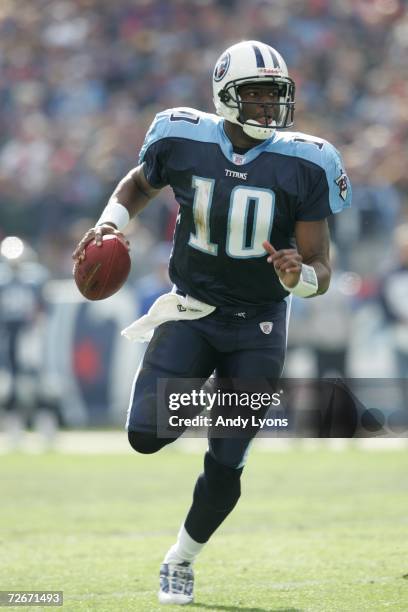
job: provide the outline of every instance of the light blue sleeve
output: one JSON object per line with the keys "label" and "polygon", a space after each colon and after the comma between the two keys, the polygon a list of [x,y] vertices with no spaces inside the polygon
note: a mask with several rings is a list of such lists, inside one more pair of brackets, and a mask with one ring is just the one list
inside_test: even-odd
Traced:
{"label": "light blue sleeve", "polygon": [[169,111],[164,111],[157,114],[155,117],[146,134],[144,142],[140,151],[139,158],[139,163],[143,163],[147,149],[153,144],[158,141],[164,138],[168,135],[169,131]]}
{"label": "light blue sleeve", "polygon": [[[341,156],[335,147],[329,142],[320,138],[299,132],[280,133],[268,147],[269,151],[304,159],[313,163],[320,167],[324,173],[327,181],[326,193],[320,184],[320,193],[311,193],[307,194],[314,202],[315,212],[318,208],[319,201],[323,211],[324,198],[332,213],[337,213],[351,205],[352,192],[350,181],[347,176]],[[304,212],[307,212],[308,203],[306,198]]]}
{"label": "light blue sleeve", "polygon": [[346,173],[342,159],[340,154],[335,147],[326,141],[322,149],[322,164],[325,171],[329,188],[329,202],[332,213],[338,213],[351,206],[352,194],[352,190],[350,181]]}
{"label": "light blue sleeve", "polygon": [[214,143],[218,142],[218,125],[221,119],[212,114],[203,112],[190,107],[178,107],[165,110],[157,114],[146,135],[145,140],[140,152],[139,163],[144,162],[146,151],[151,145],[160,140],[166,138],[178,138],[200,142],[210,142]]}

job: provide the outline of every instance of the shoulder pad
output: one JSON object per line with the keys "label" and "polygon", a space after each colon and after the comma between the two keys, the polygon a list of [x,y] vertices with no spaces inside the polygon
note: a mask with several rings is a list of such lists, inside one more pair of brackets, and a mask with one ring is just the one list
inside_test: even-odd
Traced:
{"label": "shoulder pad", "polygon": [[351,185],[346,173],[341,156],[337,149],[329,142],[323,139],[310,135],[299,132],[287,132],[285,133],[280,133],[276,140],[271,144],[270,150],[309,161],[321,167],[325,172],[329,188],[331,210],[335,213],[339,212],[344,208],[350,207],[351,203]]}
{"label": "shoulder pad", "polygon": [[148,148],[154,143],[165,138],[182,138],[204,142],[216,142],[216,133],[217,125],[222,119],[216,115],[200,111],[193,108],[185,107],[177,107],[160,112],[155,117],[146,135],[144,143],[140,152],[139,164],[141,163]]}

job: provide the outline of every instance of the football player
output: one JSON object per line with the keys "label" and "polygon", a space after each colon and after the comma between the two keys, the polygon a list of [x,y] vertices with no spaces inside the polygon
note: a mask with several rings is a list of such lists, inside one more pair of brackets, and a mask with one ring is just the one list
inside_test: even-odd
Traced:
{"label": "football player", "polygon": [[[189,108],[172,108],[156,115],[141,150],[139,165],[120,181],[97,223],[84,235],[73,255],[76,261],[84,257],[84,247],[92,238],[100,245],[104,233],[122,232],[130,220],[166,185],[171,185],[179,207],[169,271],[174,288],[171,298],[159,304],[150,318],[150,326],[157,326],[133,385],[127,423],[129,443],[139,453],[154,453],[173,440],[157,436],[156,388],[158,379],[206,379],[214,372],[221,379],[258,378],[279,379],[283,368],[290,296],[313,297],[326,292],[330,281],[328,217],[350,205],[351,190],[339,152],[327,141],[298,132],[281,132],[294,124],[295,86],[282,56],[273,48],[259,41],[243,41],[228,48],[217,60],[212,79],[216,115]],[[251,436],[226,438],[209,435],[209,448],[205,455],[203,473],[198,477],[191,506],[174,545],[167,551],[160,572],[159,602],[186,604],[193,600],[193,563],[200,550],[233,509],[240,495],[240,481]]]}

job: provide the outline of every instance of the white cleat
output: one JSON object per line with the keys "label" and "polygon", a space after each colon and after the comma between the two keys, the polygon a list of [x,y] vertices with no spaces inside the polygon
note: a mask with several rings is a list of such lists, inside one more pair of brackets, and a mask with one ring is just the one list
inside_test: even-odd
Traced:
{"label": "white cleat", "polygon": [[162,563],[160,570],[160,589],[158,595],[159,603],[163,604],[184,605],[191,603],[193,600],[194,574],[191,563],[187,562],[180,563],[182,564]]}

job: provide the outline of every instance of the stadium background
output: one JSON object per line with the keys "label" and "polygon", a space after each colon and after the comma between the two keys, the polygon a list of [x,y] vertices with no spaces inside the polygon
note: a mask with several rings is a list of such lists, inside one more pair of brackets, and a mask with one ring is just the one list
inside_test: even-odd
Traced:
{"label": "stadium background", "polygon": [[[212,112],[211,72],[217,56],[226,46],[245,38],[262,40],[281,51],[297,84],[296,129],[328,139],[342,152],[353,186],[353,208],[331,220],[336,266],[330,293],[317,300],[296,300],[293,308],[286,376],[397,377],[400,373],[392,322],[383,308],[382,281],[387,270],[394,268],[399,256],[392,236],[407,219],[407,166],[408,85],[407,80],[408,12],[402,0],[277,0],[245,2],[240,0],[153,1],[103,0],[1,0],[0,11],[0,239],[17,235],[31,247],[29,260],[37,262],[44,283],[40,308],[29,316],[17,350],[20,369],[18,388],[24,410],[31,411],[34,396],[46,405],[56,406],[64,426],[122,426],[132,378],[143,349],[122,339],[118,332],[146,309],[156,295],[168,287],[164,271],[177,210],[171,191],[166,189],[127,229],[134,263],[131,277],[123,291],[104,303],[85,303],[73,285],[71,252],[84,231],[94,223],[118,180],[135,164],[146,130],[157,111],[182,104]],[[12,384],[5,350],[0,351],[0,403],[6,405]]]}

